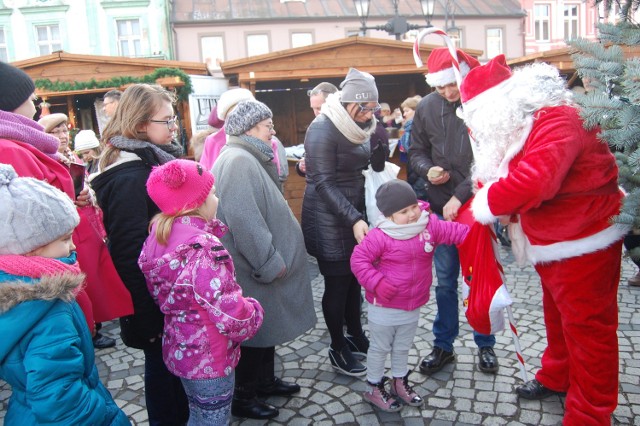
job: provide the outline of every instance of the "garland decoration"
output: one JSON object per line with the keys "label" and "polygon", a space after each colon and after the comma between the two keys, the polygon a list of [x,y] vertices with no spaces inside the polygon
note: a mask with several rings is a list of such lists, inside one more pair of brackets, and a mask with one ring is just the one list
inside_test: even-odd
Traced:
{"label": "garland decoration", "polygon": [[95,78],[85,82],[65,82],[59,81],[53,82],[48,79],[36,79],[35,84],[36,88],[42,89],[51,92],[76,91],[88,89],[120,87],[131,84],[140,83],[155,84],[157,79],[164,77],[177,77],[183,81],[184,85],[180,87],[176,87],[176,92],[179,100],[184,101],[188,100],[189,93],[192,93],[192,86],[190,78],[184,71],[176,68],[157,68],[152,73],[142,77],[133,77],[127,76],[119,77],[115,77],[109,80],[96,81]]}

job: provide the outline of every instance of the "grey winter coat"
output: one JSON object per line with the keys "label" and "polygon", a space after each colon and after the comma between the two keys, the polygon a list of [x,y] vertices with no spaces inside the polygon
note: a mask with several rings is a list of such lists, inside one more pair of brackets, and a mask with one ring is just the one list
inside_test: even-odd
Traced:
{"label": "grey winter coat", "polygon": [[[237,280],[243,290],[243,296],[256,298],[265,310],[263,325],[255,337],[243,343],[245,347],[270,347],[293,340],[313,327],[317,320],[315,312],[303,238],[300,227],[283,196],[275,164],[255,147],[238,137],[229,135],[227,144],[222,150],[213,167],[219,204],[217,217],[229,227],[229,231],[221,240],[232,256],[236,268]],[[283,277],[277,278],[283,270],[287,271]]]}
{"label": "grey winter coat", "polygon": [[414,172],[426,180],[426,176],[429,169],[434,166],[439,166],[450,173],[450,179],[447,183],[440,185],[432,185],[427,181],[427,200],[430,204],[433,211],[441,215],[444,206],[454,194],[464,204],[472,195],[470,175],[470,170],[473,159],[473,155],[467,128],[462,120],[456,114],[456,109],[460,106],[460,102],[450,103],[435,91],[422,99],[418,105],[415,114],[411,131],[411,139],[409,151],[409,162]]}

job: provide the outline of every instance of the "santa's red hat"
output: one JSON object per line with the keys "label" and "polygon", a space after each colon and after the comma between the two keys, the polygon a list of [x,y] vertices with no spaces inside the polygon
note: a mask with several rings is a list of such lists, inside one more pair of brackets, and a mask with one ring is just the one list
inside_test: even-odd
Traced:
{"label": "santa's red hat", "polygon": [[[448,48],[443,47],[434,49],[429,56],[427,63],[427,67],[429,72],[426,76],[426,82],[432,87],[443,86],[457,82],[454,71],[453,58]],[[460,73],[463,78],[474,68],[481,65],[478,61],[461,50],[456,49]]]}
{"label": "santa's red hat", "polygon": [[462,83],[460,89],[460,96],[463,104],[468,107],[477,101],[477,98],[484,98],[493,97],[510,78],[512,75],[511,70],[506,63],[505,56],[502,54],[493,58],[489,62],[470,71]]}

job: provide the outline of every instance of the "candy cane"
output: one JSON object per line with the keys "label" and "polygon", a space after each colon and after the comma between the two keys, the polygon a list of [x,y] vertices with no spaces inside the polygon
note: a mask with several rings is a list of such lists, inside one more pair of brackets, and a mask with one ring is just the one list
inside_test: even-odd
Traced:
{"label": "candy cane", "polygon": [[523,357],[521,348],[519,343],[518,334],[515,324],[515,320],[512,311],[511,306],[507,306],[507,312],[509,320],[510,325],[510,329],[513,339],[514,345],[516,352],[516,356],[518,360],[520,369],[520,373],[523,381],[526,383],[528,380],[527,372],[526,371],[525,362]]}
{"label": "candy cane", "polygon": [[[523,357],[516,326],[516,322],[513,315],[511,305],[507,305],[506,307],[509,324],[517,359],[519,364],[521,376],[524,382],[528,381],[524,358]],[[496,259],[500,259],[498,244],[493,227],[491,227],[492,239],[492,246],[494,253]],[[506,283],[503,267],[498,260],[498,266],[503,284]]]}
{"label": "candy cane", "polygon": [[414,60],[418,68],[420,68],[424,65],[420,55],[420,43],[424,37],[430,34],[435,34],[439,35],[443,38],[452,58],[452,62],[454,73],[458,87],[460,87],[462,80],[456,48],[452,40],[443,29],[436,27],[430,27],[422,30],[418,35],[414,43],[413,52]]}

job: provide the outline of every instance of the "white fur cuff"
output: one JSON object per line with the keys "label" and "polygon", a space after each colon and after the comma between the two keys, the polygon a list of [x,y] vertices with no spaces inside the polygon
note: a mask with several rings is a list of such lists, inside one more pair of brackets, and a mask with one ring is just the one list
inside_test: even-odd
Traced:
{"label": "white fur cuff", "polygon": [[493,215],[490,209],[488,202],[488,191],[491,186],[494,182],[491,182],[482,187],[476,194],[472,202],[471,207],[475,220],[480,223],[485,224],[489,224],[494,223],[497,219],[497,217]]}

